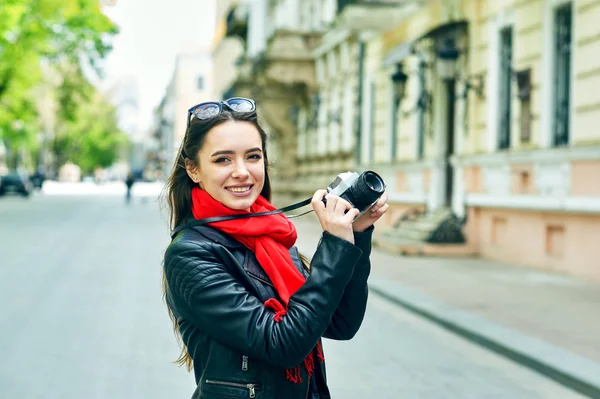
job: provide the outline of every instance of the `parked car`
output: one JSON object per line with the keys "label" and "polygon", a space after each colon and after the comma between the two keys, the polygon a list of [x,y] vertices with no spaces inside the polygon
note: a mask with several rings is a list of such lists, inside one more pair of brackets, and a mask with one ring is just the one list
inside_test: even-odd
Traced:
{"label": "parked car", "polygon": [[22,173],[12,171],[7,174],[0,177],[0,196],[2,196],[10,193],[19,194],[25,197],[30,196],[33,190],[33,185],[27,175]]}

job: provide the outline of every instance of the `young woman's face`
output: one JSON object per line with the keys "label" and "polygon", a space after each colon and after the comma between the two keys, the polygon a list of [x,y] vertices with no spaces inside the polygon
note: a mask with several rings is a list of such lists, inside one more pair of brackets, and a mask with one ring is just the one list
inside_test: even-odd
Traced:
{"label": "young woman's face", "polygon": [[208,132],[203,146],[198,155],[198,168],[188,169],[188,173],[192,179],[196,178],[200,186],[213,198],[229,208],[237,210],[248,210],[260,194],[264,186],[265,168],[260,133],[254,125],[248,122],[228,121],[215,126]]}

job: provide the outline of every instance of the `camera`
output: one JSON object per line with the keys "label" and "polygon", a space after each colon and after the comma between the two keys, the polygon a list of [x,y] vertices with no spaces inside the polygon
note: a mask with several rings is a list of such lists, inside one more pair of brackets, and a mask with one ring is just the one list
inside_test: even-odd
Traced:
{"label": "camera", "polygon": [[[377,202],[377,201],[385,191],[386,187],[384,180],[376,173],[372,171],[365,171],[360,174],[353,172],[340,173],[335,179],[327,188],[328,194],[332,194],[344,199],[350,203],[353,207],[358,209],[361,215]],[[324,197],[323,201],[326,205],[326,200]]]}

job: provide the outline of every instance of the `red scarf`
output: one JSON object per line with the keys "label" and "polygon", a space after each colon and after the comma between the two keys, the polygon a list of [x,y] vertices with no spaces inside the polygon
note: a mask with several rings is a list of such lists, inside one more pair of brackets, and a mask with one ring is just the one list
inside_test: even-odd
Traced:
{"label": "red scarf", "polygon": [[[284,305],[275,298],[268,299],[264,305],[275,312],[274,319],[278,323],[286,312],[290,297],[304,284],[305,279],[293,263],[289,250],[296,243],[297,235],[295,227],[283,214],[265,216],[210,223],[211,227],[215,228],[229,235],[241,243],[254,253],[259,263],[273,284],[277,293]],[[192,215],[198,220],[210,217],[236,215],[249,213],[244,210],[233,210],[212,198],[207,192],[195,186],[192,190]],[[277,209],[260,195],[250,209],[250,213],[264,212]],[[299,365],[295,368],[286,370],[287,379],[295,383],[302,382]],[[315,370],[312,350],[304,361],[305,366],[310,378]],[[317,342],[317,349],[319,360],[324,361],[321,345]]]}

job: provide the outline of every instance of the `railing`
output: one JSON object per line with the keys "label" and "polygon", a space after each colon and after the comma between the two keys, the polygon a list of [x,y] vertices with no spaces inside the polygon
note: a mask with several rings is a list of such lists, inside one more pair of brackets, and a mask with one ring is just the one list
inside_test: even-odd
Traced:
{"label": "railing", "polygon": [[229,36],[238,36],[244,39],[247,33],[248,13],[247,9],[241,6],[237,6],[232,8],[229,12],[226,17],[226,34]]}

